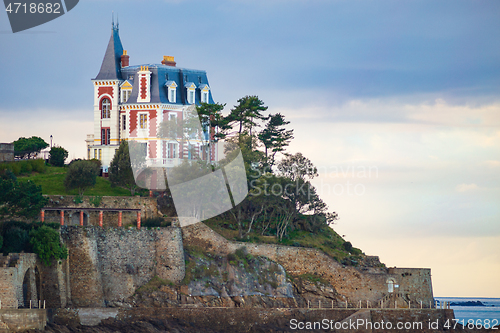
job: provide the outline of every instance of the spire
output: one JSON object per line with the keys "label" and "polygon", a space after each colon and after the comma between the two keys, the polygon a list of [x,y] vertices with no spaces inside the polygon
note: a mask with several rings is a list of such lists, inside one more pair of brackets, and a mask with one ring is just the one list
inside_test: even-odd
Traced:
{"label": "spire", "polygon": [[105,80],[122,79],[121,70],[121,64],[120,64],[122,53],[123,55],[123,49],[119,35],[118,24],[114,25],[114,17],[112,17],[112,30],[111,35],[104,57],[99,74],[97,75],[96,80]]}

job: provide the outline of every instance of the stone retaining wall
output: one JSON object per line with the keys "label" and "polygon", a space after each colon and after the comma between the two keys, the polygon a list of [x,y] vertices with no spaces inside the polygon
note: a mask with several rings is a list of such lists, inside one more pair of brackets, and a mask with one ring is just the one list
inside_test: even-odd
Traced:
{"label": "stone retaining wall", "polygon": [[61,228],[61,236],[69,250],[69,256],[71,295],[72,305],[79,307],[100,307],[110,305],[114,302],[120,302],[133,294],[137,288],[143,285],[156,275],[162,279],[178,282],[183,279],[185,272],[185,266],[181,232],[180,228],[172,227],[151,230],[130,228],[121,228],[77,227],[69,226]]}
{"label": "stone retaining wall", "polygon": [[401,294],[401,299],[397,307],[408,307],[411,301],[415,307],[421,301],[424,307],[433,306],[433,298],[430,274],[430,269],[408,268],[387,269],[383,268],[358,268],[342,265],[321,251],[315,249],[267,244],[257,244],[229,241],[201,222],[182,228],[184,244],[198,246],[215,253],[223,255],[234,253],[237,249],[245,247],[249,253],[255,256],[264,256],[282,265],[289,275],[316,274],[329,282],[350,306],[356,306],[360,301],[366,304],[366,300],[370,302],[372,306],[377,305],[381,300],[386,299],[385,306],[395,306],[395,300],[389,292],[389,283],[393,284],[395,294]]}
{"label": "stone retaining wall", "polygon": [[[208,329],[219,332],[247,332],[262,331],[263,326],[268,331],[314,331],[294,328],[302,324],[317,325],[316,330],[319,325],[329,325],[327,329],[320,327],[328,331],[336,331],[330,325],[341,325],[352,328],[352,323],[370,322],[373,326],[384,322],[386,328],[389,322],[394,329],[398,323],[409,323],[414,327],[393,332],[445,332],[444,325],[446,321],[454,318],[453,310],[435,309],[412,310],[396,309],[310,309],[276,308],[272,309],[250,308],[241,309],[237,308],[137,308],[129,309],[122,308],[118,309],[94,309],[82,312],[78,309],[56,309],[52,321],[56,323],[66,325],[70,323],[77,324],[91,323],[95,325],[102,319],[111,318],[128,322],[155,320],[162,320],[173,321],[197,331]],[[366,330],[362,327],[356,332],[386,332],[392,330],[380,329]],[[356,330],[339,329],[343,332],[353,332]],[[436,329],[432,328],[433,323],[437,323]]]}

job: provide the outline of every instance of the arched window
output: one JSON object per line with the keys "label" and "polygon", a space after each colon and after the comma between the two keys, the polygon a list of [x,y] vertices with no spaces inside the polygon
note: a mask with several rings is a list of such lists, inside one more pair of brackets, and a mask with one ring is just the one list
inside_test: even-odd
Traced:
{"label": "arched window", "polygon": [[110,110],[111,104],[109,99],[107,98],[105,98],[101,100],[101,115],[103,119],[106,118],[110,118]]}

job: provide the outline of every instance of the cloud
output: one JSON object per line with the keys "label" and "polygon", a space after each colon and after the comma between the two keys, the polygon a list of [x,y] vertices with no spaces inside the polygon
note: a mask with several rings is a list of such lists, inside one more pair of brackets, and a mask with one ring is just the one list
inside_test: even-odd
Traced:
{"label": "cloud", "polygon": [[479,187],[479,186],[473,183],[471,184],[461,184],[456,186],[455,190],[462,193],[465,192],[474,191],[480,188]]}

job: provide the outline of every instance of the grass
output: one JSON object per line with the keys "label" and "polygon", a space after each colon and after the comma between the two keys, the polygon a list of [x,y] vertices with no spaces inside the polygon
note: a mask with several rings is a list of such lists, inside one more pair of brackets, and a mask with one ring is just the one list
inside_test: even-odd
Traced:
{"label": "grass", "polygon": [[[56,167],[48,166],[44,173],[33,173],[27,176],[19,176],[18,181],[25,181],[29,180],[42,187],[42,194],[49,195],[77,195],[77,189],[67,192],[64,187],[64,180],[67,170],[65,167]],[[93,188],[86,190],[85,195],[90,196],[130,196],[130,191],[120,187],[112,187],[108,179],[101,177],[97,177],[96,185]]]}
{"label": "grass", "polygon": [[346,241],[332,229],[325,226],[320,231],[313,233],[302,230],[296,230],[288,234],[281,242],[274,236],[268,236],[262,235],[258,232],[252,232],[244,239],[238,239],[238,232],[234,227],[234,223],[214,218],[204,222],[215,231],[220,234],[228,240],[241,241],[255,243],[279,244],[283,245],[301,247],[314,248],[322,251],[337,261],[347,265],[356,265],[360,256],[362,255],[362,251],[354,247],[347,252],[345,245]]}
{"label": "grass", "polygon": [[164,285],[172,286],[176,285],[172,282],[168,280],[164,280],[155,275],[150,281],[136,290],[136,293],[146,292],[150,292],[158,290],[161,286],[166,286]]}

